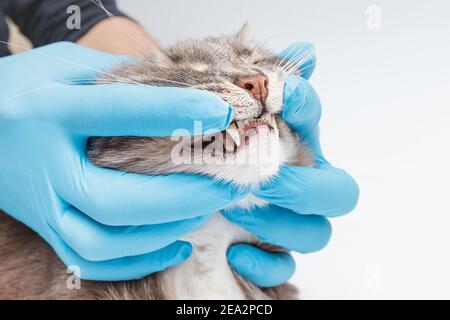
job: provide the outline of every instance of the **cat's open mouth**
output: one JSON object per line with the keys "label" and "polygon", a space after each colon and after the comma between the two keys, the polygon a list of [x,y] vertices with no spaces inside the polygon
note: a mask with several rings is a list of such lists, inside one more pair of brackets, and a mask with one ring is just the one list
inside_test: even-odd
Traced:
{"label": "cat's open mouth", "polygon": [[266,114],[259,119],[233,121],[228,128],[224,131],[222,133],[224,141],[224,151],[228,153],[235,153],[242,147],[248,144],[251,138],[261,133],[269,133],[269,134],[275,130],[277,126],[275,116],[271,114]]}
{"label": "cat's open mouth", "polygon": [[256,137],[265,135],[266,137],[275,133],[278,137],[278,132],[276,116],[268,113],[257,119],[252,119],[238,120],[231,122],[228,128],[217,134],[212,135],[196,136],[191,146],[192,150],[194,150],[197,143],[201,143],[202,149],[204,150],[214,144],[214,147],[211,151],[211,155],[216,156],[218,155],[217,150],[221,145],[223,149],[221,156],[225,157],[230,154],[235,154],[250,144],[251,139]]}
{"label": "cat's open mouth", "polygon": [[[277,131],[277,126],[275,116],[271,114],[267,114],[257,119],[251,119],[233,121],[227,129],[221,132],[220,138],[223,144],[223,156],[228,153],[235,154],[242,148],[249,144],[250,140],[251,139],[259,134],[270,134]],[[207,138],[202,140],[202,148],[204,149],[216,141],[216,137],[211,139]]]}

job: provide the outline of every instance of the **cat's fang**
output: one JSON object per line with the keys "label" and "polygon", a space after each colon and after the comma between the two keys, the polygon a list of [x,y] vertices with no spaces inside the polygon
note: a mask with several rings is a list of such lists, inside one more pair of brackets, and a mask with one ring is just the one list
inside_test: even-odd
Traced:
{"label": "cat's fang", "polygon": [[270,120],[270,124],[275,127],[277,126],[276,119],[275,115],[272,115]]}
{"label": "cat's fang", "polygon": [[225,136],[224,147],[226,152],[229,153],[233,153],[235,151],[235,147],[236,145],[234,141],[229,134],[226,134]]}
{"label": "cat's fang", "polygon": [[[231,123],[228,129],[225,129],[228,135],[227,139],[229,136],[238,148],[241,144],[241,142],[239,130],[237,125],[234,121],[233,123]],[[233,147],[234,149],[234,146]]]}

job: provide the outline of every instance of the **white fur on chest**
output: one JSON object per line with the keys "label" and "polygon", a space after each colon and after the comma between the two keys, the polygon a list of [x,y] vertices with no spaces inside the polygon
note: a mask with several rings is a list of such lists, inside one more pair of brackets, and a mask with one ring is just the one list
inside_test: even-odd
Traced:
{"label": "white fur on chest", "polygon": [[[170,270],[167,275],[170,279],[170,284],[169,292],[173,294],[173,299],[200,299],[204,300],[209,299],[245,299],[242,292],[228,263],[226,254],[230,245],[241,242],[248,243],[255,240],[254,236],[247,232],[237,225],[230,222],[218,212],[200,229],[185,237],[183,240],[188,241],[193,245],[194,249],[192,255],[185,263]],[[257,198],[252,195],[251,194],[236,205],[246,208],[253,205],[263,205],[264,201]]]}

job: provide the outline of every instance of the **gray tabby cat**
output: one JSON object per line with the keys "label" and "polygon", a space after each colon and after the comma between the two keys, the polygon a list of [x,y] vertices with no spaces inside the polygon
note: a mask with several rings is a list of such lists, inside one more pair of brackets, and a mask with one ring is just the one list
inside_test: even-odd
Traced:
{"label": "gray tabby cat", "polygon": [[[184,41],[165,49],[152,48],[144,58],[119,67],[97,82],[127,82],[158,86],[176,86],[210,91],[218,95],[234,108],[234,119],[229,128],[222,132],[208,135],[191,137],[94,137],[89,140],[88,154],[92,162],[100,166],[128,172],[153,175],[157,174],[188,173],[207,175],[220,180],[254,188],[276,176],[281,164],[301,166],[310,166],[314,165],[310,152],[300,139],[278,115],[282,107],[285,71],[293,68],[270,52],[245,40],[245,26],[236,36]],[[30,231],[9,218],[0,218],[0,256],[13,266],[2,273],[0,298],[133,299],[297,299],[297,290],[291,285],[287,284],[272,288],[259,288],[234,273],[227,263],[226,252],[231,244],[243,242],[257,245],[268,251],[283,251],[283,249],[263,243],[238,226],[227,221],[220,213],[216,213],[202,228],[190,234],[184,239],[192,244],[194,249],[191,257],[183,264],[152,275],[141,280],[110,283],[98,283],[83,281],[81,290],[67,290],[65,269],[46,244]],[[250,194],[247,198],[234,205],[246,208],[268,205],[263,201]],[[26,271],[22,266],[26,261],[35,273],[24,277]],[[200,155],[201,163],[191,161]],[[8,242],[15,247],[5,251]]]}

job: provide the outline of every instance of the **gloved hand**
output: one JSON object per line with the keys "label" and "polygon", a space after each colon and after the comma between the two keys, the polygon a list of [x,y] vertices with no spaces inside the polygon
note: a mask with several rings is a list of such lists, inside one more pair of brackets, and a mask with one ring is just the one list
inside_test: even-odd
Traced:
{"label": "gloved hand", "polygon": [[[321,105],[318,97],[312,86],[307,80],[311,75],[315,65],[315,59],[312,45],[305,43],[298,43],[281,52],[280,57],[298,62],[303,78],[296,76],[289,76],[286,81],[282,116],[309,146],[313,153],[317,164],[316,168],[285,166],[281,168],[278,177],[255,192],[256,196],[272,204],[268,207],[255,209],[250,213],[245,210],[228,210],[224,213],[227,218],[240,225],[263,241],[302,253],[317,251],[326,245],[331,235],[331,225],[326,217],[335,217],[350,212],[356,205],[359,193],[356,182],[344,171],[329,164],[322,154],[320,145],[318,124],[321,112]],[[262,287],[268,287],[278,285],[287,281],[295,271],[295,261],[289,253],[269,253],[245,244],[238,244],[229,248],[228,257],[230,265],[245,278]]]}
{"label": "gloved hand", "polygon": [[86,80],[91,81],[113,66],[131,58],[111,55],[87,49],[68,43],[59,43],[1,59],[0,66],[0,209],[29,226],[48,242],[66,265],[77,265],[81,270],[80,278],[95,280],[121,280],[136,279],[182,262],[191,254],[190,243],[175,241],[202,224],[210,214],[226,207],[244,195],[230,186],[217,183],[207,177],[190,175],[150,176],[131,174],[96,167],[86,158],[85,147],[89,136],[168,136],[177,128],[186,128],[193,132],[193,120],[203,120],[203,130],[226,128],[233,116],[231,107],[213,94],[201,91],[177,88],[163,88],[125,84],[86,85]]}

